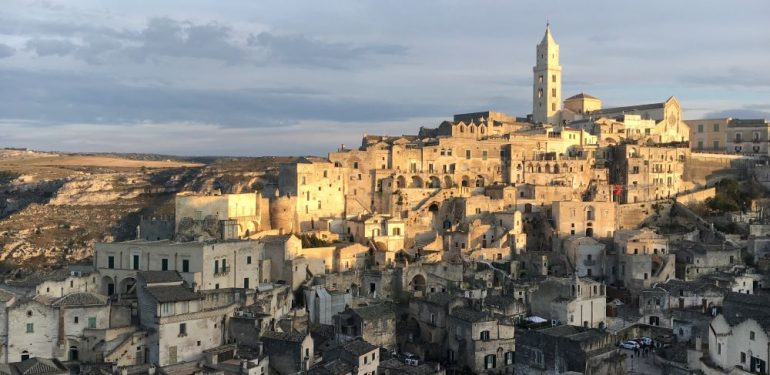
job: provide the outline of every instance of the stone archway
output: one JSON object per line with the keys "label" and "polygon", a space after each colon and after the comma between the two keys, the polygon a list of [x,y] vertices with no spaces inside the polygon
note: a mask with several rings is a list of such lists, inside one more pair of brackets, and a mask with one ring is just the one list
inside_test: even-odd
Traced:
{"label": "stone archway", "polygon": [[406,188],[406,178],[402,175],[400,176],[398,176],[396,180],[396,187],[399,188]]}
{"label": "stone archway", "polygon": [[441,181],[438,177],[434,176],[430,176],[429,183],[429,187],[432,188],[441,188]]}
{"label": "stone archway", "polygon": [[422,188],[424,183],[422,178],[418,176],[412,176],[411,185],[410,187],[417,188]]}
{"label": "stone archway", "polygon": [[412,279],[411,283],[411,287],[413,291],[424,292],[426,288],[426,281],[425,277],[421,274],[416,274]]}

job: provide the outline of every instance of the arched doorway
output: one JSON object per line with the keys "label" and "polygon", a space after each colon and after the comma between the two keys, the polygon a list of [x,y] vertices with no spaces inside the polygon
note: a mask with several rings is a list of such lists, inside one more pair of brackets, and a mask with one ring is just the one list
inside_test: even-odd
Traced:
{"label": "arched doorway", "polygon": [[470,180],[468,176],[463,176],[462,179],[461,186],[464,187],[469,187],[470,181],[468,180]]}
{"label": "arched doorway", "polygon": [[418,176],[413,176],[412,179],[412,183],[411,187],[416,188],[422,188],[423,186],[423,179]]}
{"label": "arched doorway", "polygon": [[485,179],[483,176],[479,175],[476,179],[475,182],[475,186],[478,187],[484,187],[485,185]]}
{"label": "arched doorway", "polygon": [[77,347],[78,346],[70,346],[69,349],[68,356],[68,360],[71,361],[78,361],[79,359],[79,351]]}
{"label": "arched doorway", "polygon": [[406,186],[406,178],[403,176],[398,176],[396,180],[396,184],[397,188],[405,188]]}
{"label": "arched doorway", "polygon": [[454,186],[454,184],[452,178],[449,176],[445,176],[444,179],[444,187],[446,188],[450,188]]}
{"label": "arched doorway", "polygon": [[411,283],[413,291],[417,291],[424,292],[426,287],[426,280],[424,276],[420,274],[419,274],[415,276],[414,276]]}
{"label": "arched doorway", "polygon": [[434,202],[434,203],[431,204],[428,209],[429,212],[433,212],[434,213],[439,211],[439,209],[438,204]]}
{"label": "arched doorway", "polygon": [[441,182],[439,178],[435,176],[431,176],[430,178],[430,182],[429,183],[431,188],[441,188]]}
{"label": "arched doorway", "polygon": [[22,351],[20,359],[21,361],[25,361],[29,359],[30,357],[29,351],[25,350],[23,351]]}

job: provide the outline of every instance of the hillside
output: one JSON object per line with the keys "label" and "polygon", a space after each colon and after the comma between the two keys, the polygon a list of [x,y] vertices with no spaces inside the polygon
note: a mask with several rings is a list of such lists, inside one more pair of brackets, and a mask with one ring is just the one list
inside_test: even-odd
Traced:
{"label": "hillside", "polygon": [[275,183],[278,165],[293,158],[221,158],[171,159],[154,156],[101,154],[95,155],[59,154],[19,150],[0,150],[0,268],[36,269],[87,260],[91,257],[93,243],[99,241],[121,241],[134,238],[140,215],[172,214],[174,194],[179,191],[207,191],[218,189],[225,193],[253,191]]}

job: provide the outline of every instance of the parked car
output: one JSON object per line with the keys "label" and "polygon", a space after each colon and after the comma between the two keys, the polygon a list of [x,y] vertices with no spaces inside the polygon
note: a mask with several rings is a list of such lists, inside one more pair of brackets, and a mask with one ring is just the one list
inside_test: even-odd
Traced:
{"label": "parked car", "polygon": [[638,342],[632,340],[628,340],[620,344],[620,347],[631,350],[638,349],[640,348],[640,346]]}

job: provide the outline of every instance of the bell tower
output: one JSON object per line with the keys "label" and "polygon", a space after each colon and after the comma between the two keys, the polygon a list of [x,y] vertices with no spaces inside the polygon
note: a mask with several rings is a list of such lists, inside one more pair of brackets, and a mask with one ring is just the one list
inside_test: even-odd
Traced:
{"label": "bell tower", "polygon": [[551,123],[556,122],[556,116],[561,108],[561,67],[559,64],[559,46],[555,41],[550,30],[550,24],[547,24],[544,37],[536,49],[536,64],[533,68],[534,75],[533,92],[533,108],[532,113],[534,122]]}

